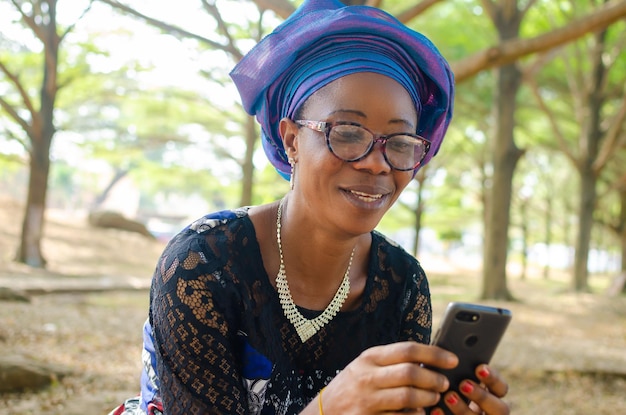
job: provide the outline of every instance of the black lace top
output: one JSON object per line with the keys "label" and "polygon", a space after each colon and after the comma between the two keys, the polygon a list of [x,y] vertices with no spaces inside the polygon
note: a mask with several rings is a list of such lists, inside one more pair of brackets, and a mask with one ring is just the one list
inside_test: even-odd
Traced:
{"label": "black lace top", "polygon": [[[431,308],[428,284],[424,272],[415,258],[377,232],[373,232],[367,280],[362,303],[354,311],[342,312],[306,342],[302,343],[295,330],[284,315],[277,294],[264,268],[253,225],[244,208],[202,218],[174,238],[165,250],[156,269],[151,290],[150,318],[156,349],[159,390],[166,414],[295,414],[302,410],[333,377],[364,350],[373,346],[409,339],[425,343],[429,342],[431,327]],[[314,318],[319,312],[299,309],[308,318]]]}

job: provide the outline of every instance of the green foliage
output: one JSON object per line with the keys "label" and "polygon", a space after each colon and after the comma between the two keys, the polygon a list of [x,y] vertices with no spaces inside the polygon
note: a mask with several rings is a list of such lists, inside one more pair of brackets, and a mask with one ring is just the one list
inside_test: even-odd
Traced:
{"label": "green foliage", "polygon": [[409,27],[427,36],[440,50],[448,60],[455,61],[466,57],[478,51],[497,43],[497,37],[489,19],[485,14],[479,2],[470,0],[457,0],[452,2],[442,2],[430,8],[424,13],[412,21],[408,23]]}
{"label": "green foliage", "polygon": [[[42,71],[43,61],[41,53],[21,49],[18,51],[0,50],[0,60],[13,75],[17,76],[20,84],[31,100],[35,109],[39,109],[39,90],[43,77]],[[4,73],[0,71],[0,88],[3,99],[16,108],[23,108],[23,101],[20,92],[16,86]],[[26,120],[30,120],[30,116],[24,112],[20,112],[20,116],[24,117]]]}
{"label": "green foliage", "polygon": [[438,235],[440,240],[444,241],[445,242],[456,242],[461,241],[462,237],[462,232],[457,229],[447,229],[443,231],[441,231]]}
{"label": "green foliage", "polygon": [[[246,115],[237,103],[237,95],[227,75],[237,58],[200,40],[149,27],[139,18],[120,17],[107,28],[94,28],[80,21],[62,43],[59,62],[61,89],[57,97],[56,128],[50,189],[54,204],[67,200],[86,205],[105,185],[98,177],[125,170],[142,192],[143,207],[157,209],[160,199],[200,196],[212,207],[236,207],[240,198]],[[578,179],[563,150],[579,157],[579,142],[586,120],[583,94],[588,83],[592,34],[578,41],[541,57],[534,56],[518,61],[519,68],[538,86],[538,92],[550,114],[543,111],[529,82],[518,93],[516,144],[526,150],[515,175],[511,237],[518,238],[525,217],[530,231],[530,242],[543,242],[547,210],[554,210],[554,242],[570,243],[573,238]],[[485,71],[457,86],[454,119],[438,156],[430,163],[422,190],[424,209],[423,224],[446,240],[457,240],[465,233],[482,229],[484,191],[490,187],[494,76],[493,71]],[[498,43],[497,34],[478,0],[440,1],[408,24],[429,37],[452,63]],[[26,28],[15,38],[0,26],[0,60],[19,78],[35,105],[39,105],[39,88],[42,78],[42,52]],[[270,12],[260,14],[251,2],[225,1],[216,3],[221,8],[235,45],[245,52],[262,35],[279,22]],[[145,12],[225,46],[228,42],[200,4],[150,4],[138,1],[127,2]],[[528,39],[548,32],[592,11],[588,1],[537,0],[521,26],[521,36]],[[608,29],[606,59],[612,62],[605,86],[604,128],[608,128],[622,102],[626,77],[626,56],[623,52],[626,22],[620,21]],[[113,37],[118,44],[127,44],[147,30],[157,44],[176,44],[189,55],[173,74],[165,76],[147,49],[126,60],[119,48],[107,46]],[[597,222],[614,223],[620,209],[616,189],[626,161],[624,146],[616,150],[600,177]],[[15,152],[15,143],[27,141],[23,131],[0,109],[0,177],[7,178],[22,169],[26,154]],[[288,185],[264,159],[261,148],[256,148],[253,204],[260,204],[279,199],[288,191]],[[413,183],[380,225],[387,233],[413,228],[418,187]],[[18,91],[0,72],[0,93],[10,104],[22,105]],[[417,4],[413,0],[384,3],[385,8],[395,14]],[[182,65],[197,66],[197,76],[186,79],[192,71],[183,71]],[[526,217],[521,214],[522,203],[527,203]],[[84,192],[85,196],[76,198],[76,192]],[[187,13],[173,13],[186,7]],[[223,5],[235,6],[231,12]],[[21,106],[20,115],[28,117]]]}
{"label": "green foliage", "polygon": [[257,169],[255,176],[253,203],[255,205],[267,203],[281,199],[289,190],[289,182],[281,177],[273,166],[269,163],[264,163],[264,165],[261,169]]}

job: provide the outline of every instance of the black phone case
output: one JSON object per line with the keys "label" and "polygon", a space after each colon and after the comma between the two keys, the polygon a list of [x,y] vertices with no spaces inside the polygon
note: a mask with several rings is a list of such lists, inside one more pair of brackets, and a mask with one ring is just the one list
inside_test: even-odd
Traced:
{"label": "black phone case", "polygon": [[[477,366],[484,363],[489,363],[512,317],[511,311],[505,309],[475,304],[454,302],[448,305],[439,329],[431,343],[457,354],[460,362],[456,368],[447,370],[431,368],[443,374],[449,379],[451,390],[458,392],[460,397],[465,398],[459,391],[459,384],[467,378],[478,382],[475,372]],[[453,415],[442,400],[430,409],[438,407],[442,409],[446,415]]]}

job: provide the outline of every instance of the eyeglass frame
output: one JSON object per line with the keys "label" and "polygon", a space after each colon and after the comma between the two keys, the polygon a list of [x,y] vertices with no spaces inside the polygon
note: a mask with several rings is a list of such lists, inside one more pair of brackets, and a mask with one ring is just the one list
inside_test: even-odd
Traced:
{"label": "eyeglass frame", "polygon": [[[293,120],[298,126],[308,128],[315,131],[324,133],[326,143],[329,150],[334,156],[341,160],[348,162],[356,162],[364,159],[370,154],[374,148],[376,143],[380,142],[382,145],[382,152],[385,160],[391,168],[400,171],[408,171],[415,170],[422,162],[430,150],[431,142],[427,139],[417,134],[402,132],[387,134],[377,134],[359,123],[347,121],[336,121],[330,122],[310,120]],[[370,146],[364,154],[354,159],[345,159],[341,157],[334,152],[330,143],[330,132],[336,125],[350,125],[359,127],[370,133],[373,137]],[[387,157],[386,148],[387,141],[392,138],[400,135],[412,137],[422,142],[425,148],[424,153],[421,158],[413,167],[404,169],[393,166]]]}

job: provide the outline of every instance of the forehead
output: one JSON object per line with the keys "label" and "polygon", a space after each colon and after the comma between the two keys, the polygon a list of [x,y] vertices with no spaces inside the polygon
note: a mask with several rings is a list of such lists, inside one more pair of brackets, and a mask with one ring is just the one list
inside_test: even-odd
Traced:
{"label": "forehead", "polygon": [[367,118],[374,117],[383,117],[391,119],[404,119],[416,124],[417,116],[417,111],[410,94],[401,84],[389,77],[376,73],[364,72],[347,75],[331,82],[314,93],[306,102],[305,109],[308,117],[313,115],[321,117],[340,111],[347,111],[364,114]]}

